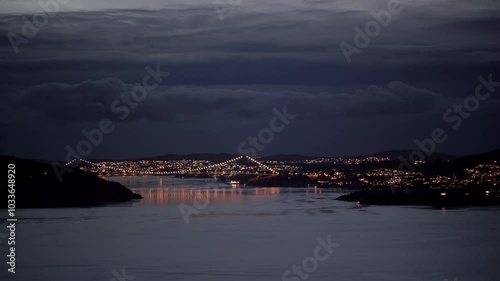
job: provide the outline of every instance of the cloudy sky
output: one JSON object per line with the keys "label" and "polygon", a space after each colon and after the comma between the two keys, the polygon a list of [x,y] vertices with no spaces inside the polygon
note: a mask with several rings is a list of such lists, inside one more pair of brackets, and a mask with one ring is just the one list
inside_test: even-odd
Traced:
{"label": "cloudy sky", "polygon": [[[32,158],[61,159],[66,155],[66,146],[74,147],[85,138],[81,131],[97,128],[101,119],[110,118],[117,129],[106,135],[87,158],[125,158],[177,153],[219,152],[238,153],[238,144],[270,125],[274,108],[297,116],[257,154],[297,153],[309,155],[341,156],[360,155],[395,149],[415,149],[414,140],[429,138],[433,129],[442,127],[448,136],[447,141],[437,145],[437,151],[462,155],[500,148],[500,87],[463,119],[458,129],[451,129],[456,123],[443,119],[443,114],[474,94],[480,76],[500,82],[500,0],[402,0],[399,13],[391,15],[391,20],[372,37],[368,45],[351,55],[349,64],[339,46],[342,42],[355,46],[355,26],[363,30],[374,18],[370,13],[388,9],[388,0],[204,0],[197,1],[125,0],[84,1],[76,0],[46,0],[53,4],[43,8],[38,0],[1,0],[0,5],[0,84],[0,153]],[[136,84],[142,84],[148,67],[170,73],[126,114],[112,109],[112,103],[130,94]],[[43,10],[54,10],[54,2],[58,12],[47,14]]]}

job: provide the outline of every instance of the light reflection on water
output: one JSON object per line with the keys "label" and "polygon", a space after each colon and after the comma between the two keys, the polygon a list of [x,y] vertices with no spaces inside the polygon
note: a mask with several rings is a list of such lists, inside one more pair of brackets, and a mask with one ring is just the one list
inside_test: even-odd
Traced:
{"label": "light reflection on water", "polygon": [[218,182],[214,179],[187,179],[171,177],[147,176],[141,177],[116,177],[107,179],[118,182],[129,188],[135,193],[139,194],[145,198],[133,204],[134,206],[151,205],[177,205],[182,203],[189,204],[207,199],[209,199],[211,204],[216,204],[226,202],[236,202],[244,200],[263,201],[275,199],[277,195],[288,193],[300,193],[314,195],[320,195],[324,193],[345,193],[344,189],[324,189],[316,187],[293,188],[289,187],[249,187],[242,185],[234,186]]}
{"label": "light reflection on water", "polygon": [[217,188],[213,189],[205,188],[177,188],[173,189],[167,188],[160,188],[132,189],[133,193],[138,193],[144,197],[141,201],[134,203],[134,206],[139,205],[177,205],[182,203],[191,204],[197,201],[202,201],[206,199],[209,199],[211,203],[220,203],[223,201],[242,201],[243,196],[254,195],[256,200],[272,195],[278,194],[280,193],[280,189],[276,187],[272,188],[257,188],[247,189],[237,188],[221,189]]}

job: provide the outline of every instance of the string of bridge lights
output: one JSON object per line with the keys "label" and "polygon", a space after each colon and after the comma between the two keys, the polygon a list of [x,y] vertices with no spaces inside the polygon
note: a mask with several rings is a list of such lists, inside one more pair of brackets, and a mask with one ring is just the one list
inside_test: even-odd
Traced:
{"label": "string of bridge lights", "polygon": [[[228,164],[239,160],[244,158],[244,157],[256,164],[260,167],[268,170],[272,172],[273,173],[278,174],[280,173],[276,170],[249,156],[240,156],[220,163],[210,165],[205,167],[201,167],[193,169],[192,168],[176,171],[154,172],[151,174],[172,174],[190,172],[195,172],[199,171],[213,168],[217,168]],[[96,163],[91,162],[84,159],[74,159],[64,164],[67,166],[77,161],[92,165],[96,165]]]}
{"label": "string of bridge lights", "polygon": [[194,169],[181,170],[180,172],[189,172],[198,171],[202,170],[207,169],[218,167],[234,162],[243,158],[243,156],[241,156],[234,158],[220,163],[209,165],[211,166],[202,167]]}
{"label": "string of bridge lights", "polygon": [[78,161],[82,162],[87,164],[94,165],[95,163],[88,161],[84,159],[74,159],[70,161],[65,164],[66,166],[70,165],[75,162]]}
{"label": "string of bridge lights", "polygon": [[249,156],[239,156],[239,157],[229,160],[219,163],[215,164],[205,167],[194,169],[181,170],[180,172],[190,172],[219,167],[236,161],[241,159],[244,157],[258,165],[260,167],[268,170],[276,174],[280,173],[276,170],[268,166],[253,158]]}
{"label": "string of bridge lights", "polygon": [[268,166],[253,158],[249,156],[244,156],[248,159],[255,163],[261,167],[269,170],[274,173],[278,174],[280,173],[276,170]]}

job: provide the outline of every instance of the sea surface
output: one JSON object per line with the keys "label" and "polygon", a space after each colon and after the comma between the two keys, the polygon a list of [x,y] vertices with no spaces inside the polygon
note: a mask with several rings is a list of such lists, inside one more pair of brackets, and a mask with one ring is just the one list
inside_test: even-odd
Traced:
{"label": "sea surface", "polygon": [[[141,201],[87,208],[41,209],[17,209],[16,246],[16,274],[7,273],[7,239],[0,235],[0,248],[3,259],[0,280],[47,281],[168,281],[177,280],[196,281],[201,280],[214,281],[321,280],[358,281],[453,281],[500,281],[500,208],[437,209],[408,206],[359,206],[355,203],[333,200],[347,191],[316,188],[254,188],[217,183],[212,179],[182,179],[144,176],[134,177],[108,178],[121,183],[146,197]],[[4,213],[0,234],[7,234]]]}

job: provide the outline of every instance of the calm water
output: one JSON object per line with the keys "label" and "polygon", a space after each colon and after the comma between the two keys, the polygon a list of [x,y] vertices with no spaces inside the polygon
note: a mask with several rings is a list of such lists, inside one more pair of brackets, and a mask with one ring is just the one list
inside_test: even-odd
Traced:
{"label": "calm water", "polygon": [[[18,210],[17,245],[16,275],[8,274],[4,268],[0,273],[0,280],[46,281],[68,281],[100,280],[104,281],[207,280],[213,281],[282,280],[283,273],[306,260],[310,273],[301,272],[302,276],[289,272],[285,280],[338,280],[342,281],[423,280],[435,281],[452,280],[500,280],[497,267],[500,261],[500,208],[484,208],[445,210],[411,207],[358,207],[355,203],[334,201],[341,193],[312,188],[233,188],[210,181],[161,177],[128,177],[113,179],[126,185],[146,198],[139,202],[92,208]],[[321,262],[313,258],[315,249],[319,246],[318,238],[326,240],[329,234],[331,242],[341,244]],[[180,203],[183,208],[195,212],[185,220],[179,208]],[[2,256],[7,252],[5,239],[0,245]],[[120,276],[124,267],[126,276]],[[0,233],[6,233],[4,226]]]}

